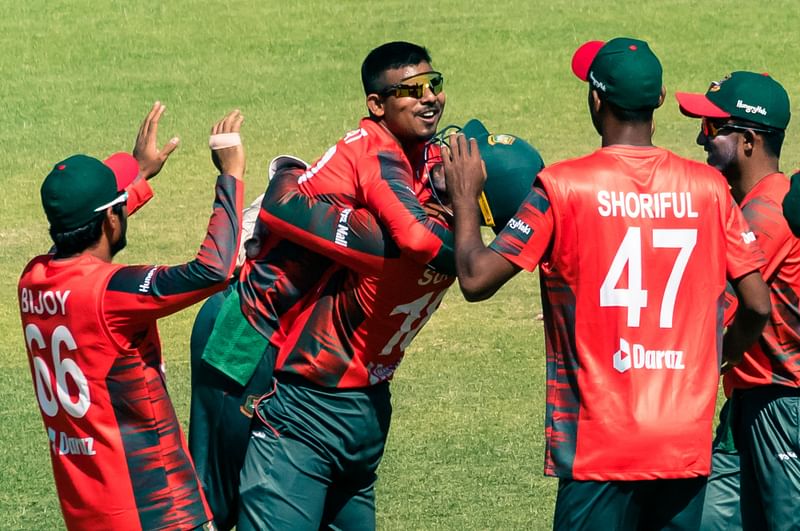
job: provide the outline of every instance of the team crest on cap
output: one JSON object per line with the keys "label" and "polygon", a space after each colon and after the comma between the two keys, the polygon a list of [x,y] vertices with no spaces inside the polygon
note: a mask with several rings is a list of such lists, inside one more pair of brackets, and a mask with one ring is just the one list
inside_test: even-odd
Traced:
{"label": "team crest on cap", "polygon": [[718,81],[712,81],[709,87],[708,92],[716,92],[720,90],[723,83],[732,77],[728,74],[722,79]]}
{"label": "team crest on cap", "polygon": [[489,135],[486,142],[490,145],[502,144],[505,145],[512,145],[516,139],[514,136],[506,134],[499,134],[495,135]]}

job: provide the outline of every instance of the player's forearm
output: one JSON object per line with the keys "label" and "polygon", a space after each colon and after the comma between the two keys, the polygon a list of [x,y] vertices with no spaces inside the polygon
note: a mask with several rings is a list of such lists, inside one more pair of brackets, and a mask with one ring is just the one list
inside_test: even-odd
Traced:
{"label": "player's forearm", "polygon": [[364,274],[376,274],[383,270],[385,260],[400,257],[399,250],[375,217],[366,210],[341,207],[307,196],[300,191],[292,171],[277,172],[265,194],[258,217],[270,230],[295,243],[334,260],[347,267]]}
{"label": "player's forearm", "polygon": [[[235,268],[240,243],[244,186],[240,179],[227,175],[220,175],[217,179],[212,213],[208,223],[206,235],[194,259],[182,265],[159,268],[151,280],[153,294],[163,296],[183,294],[189,295],[195,292],[226,283],[231,279]],[[176,300],[173,304],[180,306],[184,303]]]}
{"label": "player's forearm", "polygon": [[231,176],[221,175],[217,180],[213,212],[209,222],[206,236],[195,259],[187,263],[175,266],[126,266],[117,271],[110,280],[107,288],[105,310],[106,318],[110,325],[131,320],[156,319],[176,312],[195,303],[224,288],[230,279],[235,267],[240,235],[243,188],[242,181]]}
{"label": "player's forearm", "polygon": [[723,340],[723,353],[724,369],[737,364],[741,361],[745,351],[757,340],[770,315],[771,307],[768,288],[763,281],[759,272],[756,271],[732,282],[739,300],[739,306],[736,312],[733,323],[729,326]]}
{"label": "player's forearm", "polygon": [[486,248],[481,238],[479,218],[480,213],[476,203],[466,201],[453,205],[455,221],[455,254],[456,268],[460,288],[466,300],[473,302],[484,300],[492,296],[500,286],[495,284],[489,274],[493,257],[496,253]]}

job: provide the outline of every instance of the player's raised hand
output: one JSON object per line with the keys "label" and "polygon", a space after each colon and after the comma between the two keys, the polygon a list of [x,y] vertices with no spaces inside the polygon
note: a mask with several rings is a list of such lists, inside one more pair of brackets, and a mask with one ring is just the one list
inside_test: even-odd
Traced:
{"label": "player's raised hand", "polygon": [[242,180],[245,171],[246,163],[245,155],[240,135],[240,131],[244,118],[238,109],[229,113],[212,127],[209,145],[212,151],[212,161],[221,174],[229,175]]}
{"label": "player's raised hand", "polygon": [[132,155],[137,159],[140,169],[139,177],[150,179],[159,173],[170,154],[178,147],[179,137],[173,137],[159,150],[156,144],[157,139],[158,123],[165,109],[164,105],[157,101],[153,105],[140,127]]}
{"label": "player's raised hand", "polygon": [[447,191],[453,205],[460,202],[468,202],[477,205],[477,200],[481,193],[486,179],[486,170],[475,139],[468,139],[462,134],[454,134],[449,137],[449,146],[445,146],[442,150],[442,154]]}

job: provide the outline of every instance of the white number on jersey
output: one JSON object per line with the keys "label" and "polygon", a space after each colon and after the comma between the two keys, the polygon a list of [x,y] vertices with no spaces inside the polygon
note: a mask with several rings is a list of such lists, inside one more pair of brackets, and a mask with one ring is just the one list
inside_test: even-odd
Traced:
{"label": "white number on jersey", "polygon": [[[34,324],[28,324],[25,328],[25,335],[27,347],[33,361],[35,383],[37,396],[41,409],[46,416],[53,417],[58,413],[59,403],[69,415],[81,419],[88,411],[90,404],[90,395],[88,382],[84,374],[75,361],[70,358],[62,358],[62,346],[66,347],[67,352],[77,350],[77,345],[70,331],[66,326],[60,325],[54,330],[50,344],[50,348],[54,370],[55,384],[55,392],[53,385],[53,379],[44,358],[34,354],[34,343],[38,352],[46,348],[45,340],[39,328]],[[73,401],[70,395],[68,385],[68,376],[72,379],[78,390],[78,397]]]}
{"label": "white number on jersey", "polygon": [[[629,227],[617,251],[600,289],[600,307],[627,307],[627,325],[631,327],[639,327],[641,310],[648,306],[648,290],[642,288],[642,254],[641,231],[640,227]],[[654,248],[667,248],[680,250],[674,264],[666,285],[661,303],[659,326],[663,328],[671,328],[673,323],[673,313],[678,290],[686,267],[697,239],[697,229],[653,229],[652,238]],[[618,283],[627,264],[627,288],[616,288]]]}
{"label": "white number on jersey", "polygon": [[[406,314],[407,316],[400,328],[381,351],[380,355],[389,355],[394,349],[397,344],[400,343],[400,350],[404,351],[411,342],[421,328],[425,325],[439,305],[447,290],[442,290],[431,302],[431,298],[434,292],[428,293],[410,303],[397,306],[389,315]],[[425,316],[412,328],[413,323],[423,315]]]}

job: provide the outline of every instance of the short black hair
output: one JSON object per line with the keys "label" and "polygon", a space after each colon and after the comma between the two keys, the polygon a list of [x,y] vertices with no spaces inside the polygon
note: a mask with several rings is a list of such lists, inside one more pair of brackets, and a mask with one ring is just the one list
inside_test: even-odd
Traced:
{"label": "short black hair", "polygon": [[758,123],[744,120],[733,120],[732,123],[746,127],[751,127],[755,129],[752,133],[761,135],[764,141],[765,149],[769,155],[779,158],[780,156],[785,136],[785,131],[779,129],[765,128],[765,126]]}
{"label": "short black hair", "polygon": [[[52,225],[48,231],[55,246],[55,254],[57,258],[69,257],[80,253],[98,242],[102,233],[102,229],[105,218],[105,210],[99,213],[83,226],[75,229],[64,232],[58,232],[54,231]],[[122,209],[126,203],[119,203],[112,206],[112,212],[118,216],[122,216]]]}
{"label": "short black hair", "polygon": [[365,94],[378,93],[385,88],[381,84],[380,79],[384,71],[411,65],[417,65],[423,62],[432,62],[427,48],[404,41],[393,41],[381,45],[369,52],[362,64],[361,71],[361,76]]}
{"label": "short black hair", "polygon": [[783,143],[785,136],[785,131],[781,130],[774,130],[769,133],[761,133],[764,140],[765,150],[770,154],[776,158],[780,158]]}

